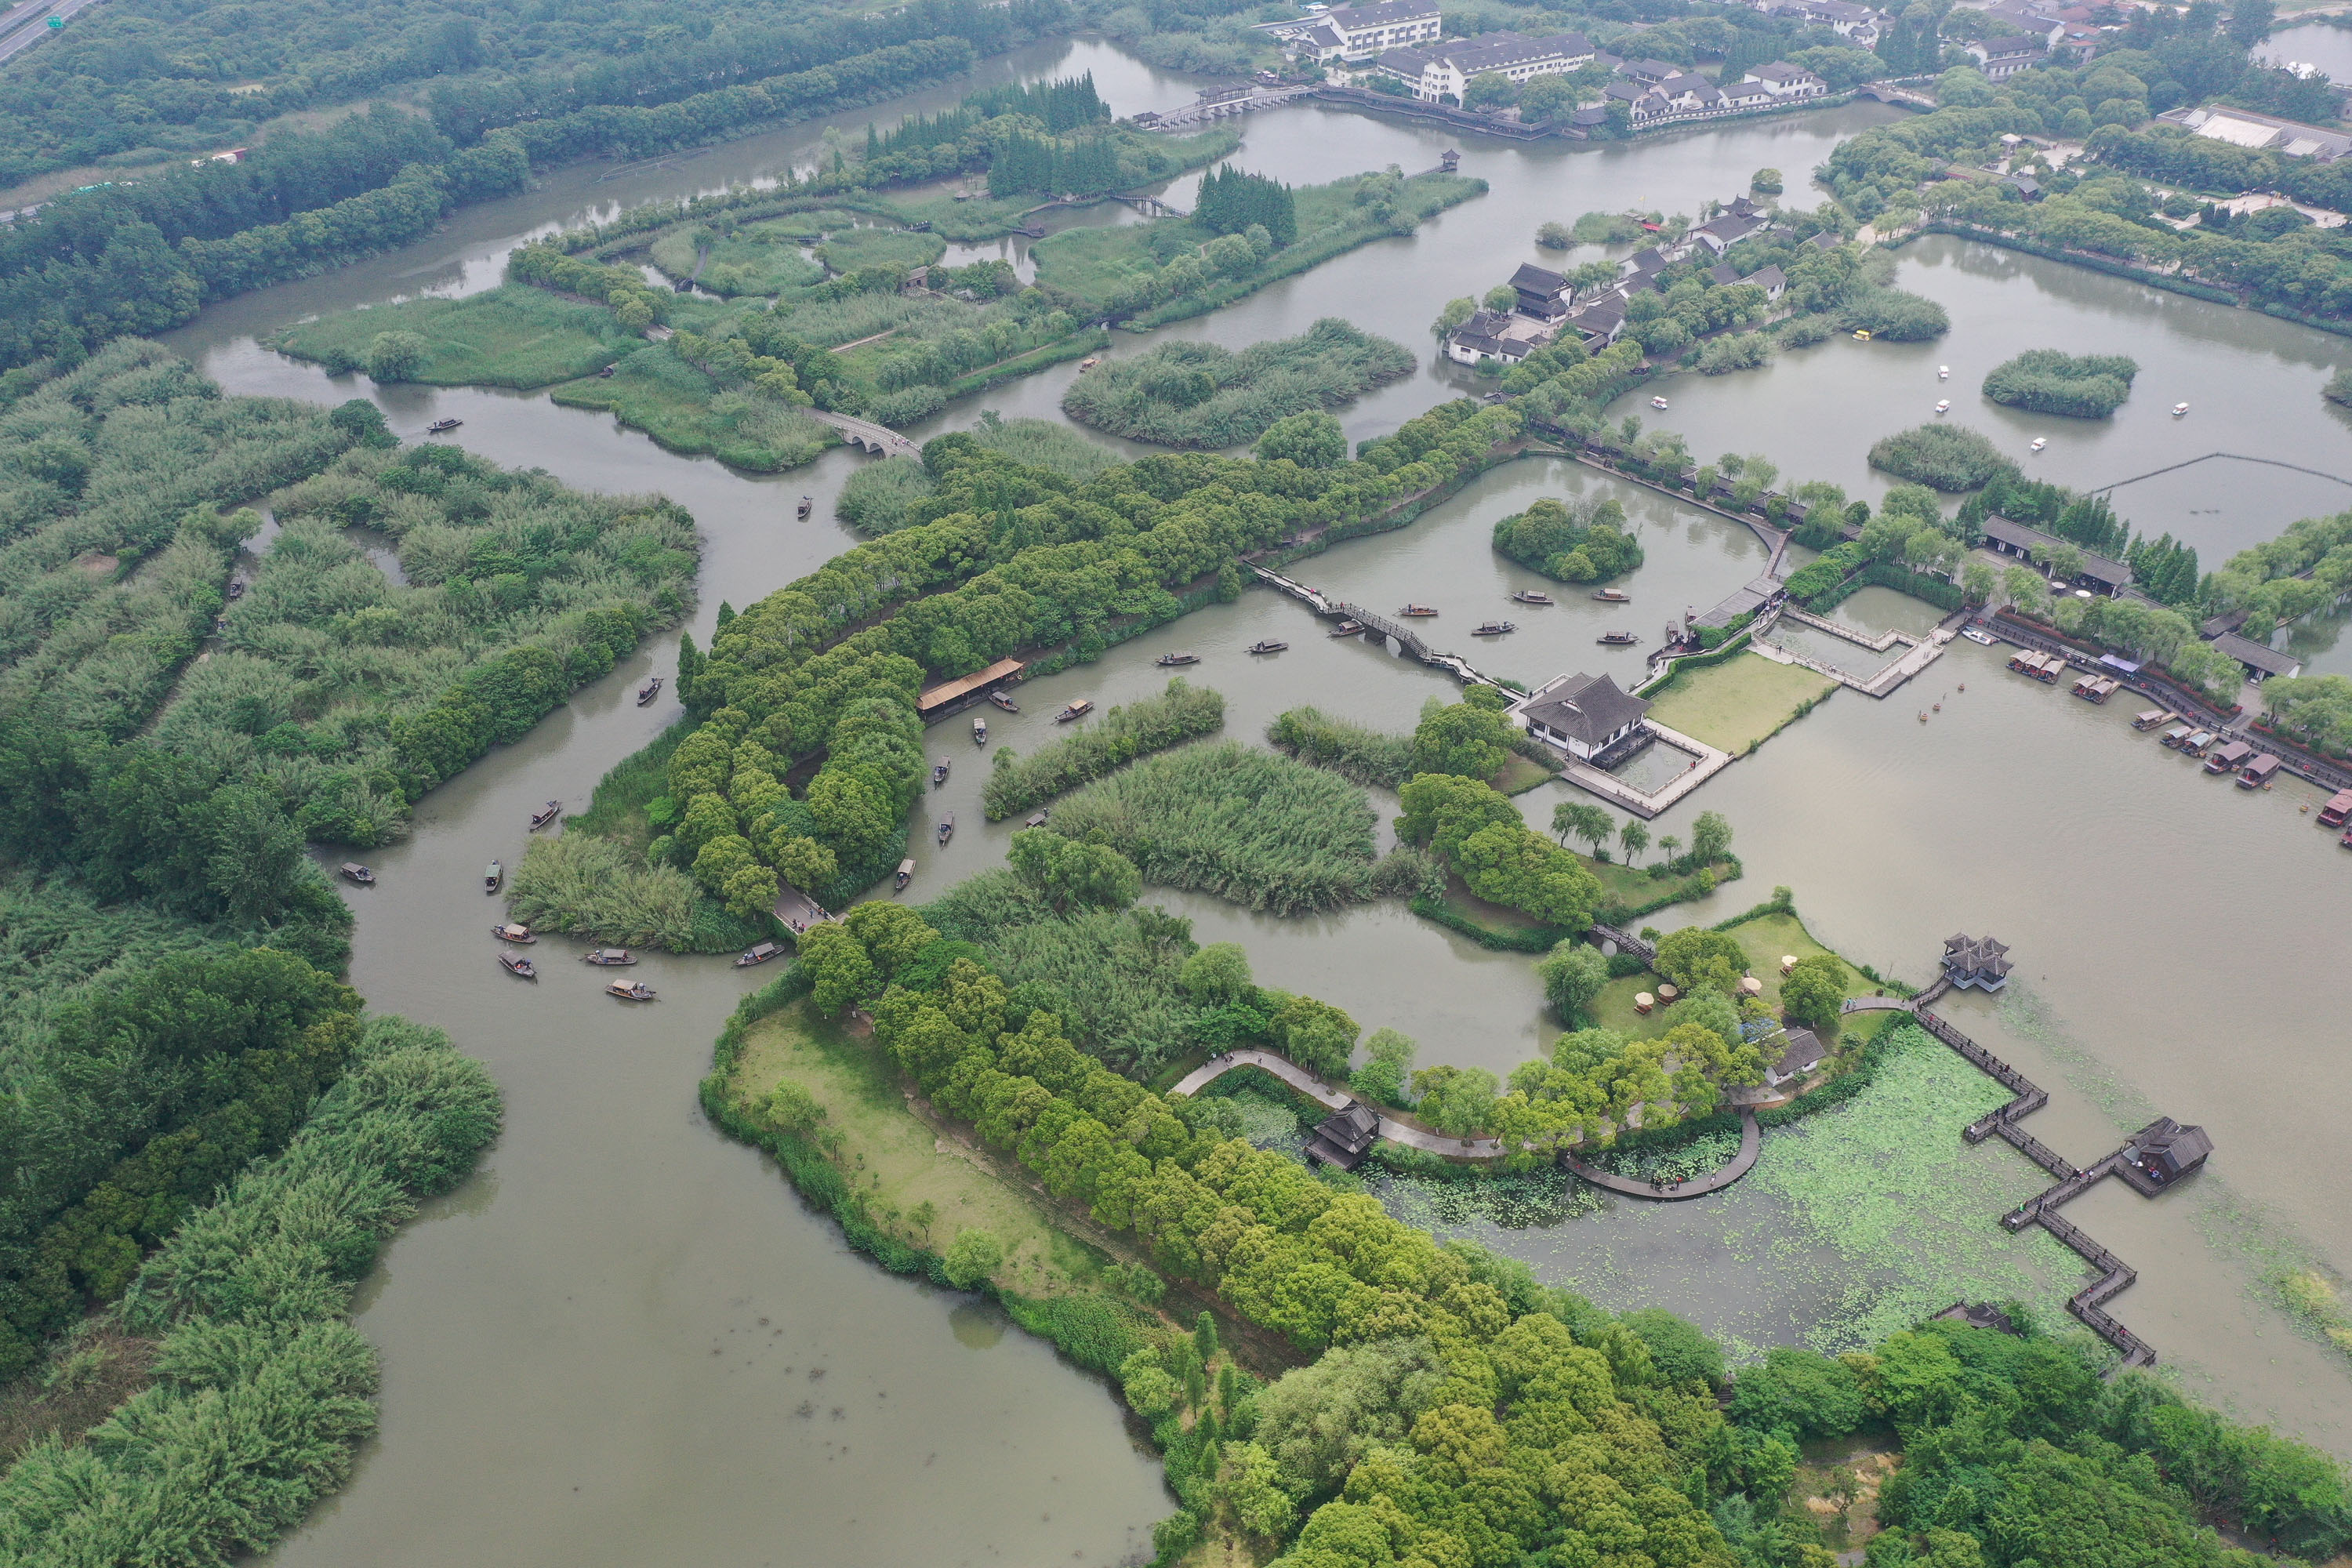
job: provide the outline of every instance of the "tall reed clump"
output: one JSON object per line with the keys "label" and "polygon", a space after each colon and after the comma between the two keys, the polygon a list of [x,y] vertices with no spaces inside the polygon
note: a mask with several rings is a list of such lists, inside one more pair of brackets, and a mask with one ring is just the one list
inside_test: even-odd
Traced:
{"label": "tall reed clump", "polygon": [[1112,772],[1138,758],[1215,731],[1223,725],[1224,703],[1221,693],[1192,688],[1181,678],[1171,679],[1163,694],[1111,710],[1101,724],[1080,731],[1026,758],[1006,759],[1009,753],[999,752],[997,766],[982,790],[988,819],[1000,820]]}
{"label": "tall reed clump", "polygon": [[1389,733],[1332,717],[1309,705],[1284,711],[1269,726],[1265,734],[1270,744],[1288,756],[1331,771],[1358,784],[1393,790],[1402,786],[1415,773],[1412,736]]}
{"label": "tall reed clump", "polygon": [[541,931],[552,931],[625,946],[658,947],[683,952],[715,952],[740,949],[769,934],[765,918],[738,918],[706,896],[689,874],[670,864],[647,864],[619,842],[588,834],[568,832],[557,838],[533,840],[513,878],[510,908],[513,918]]}
{"label": "tall reed clump", "polygon": [[1134,861],[1150,882],[1210,893],[1256,910],[1286,915],[1334,909],[1376,898],[1385,889],[1376,855],[1376,813],[1362,790],[1329,772],[1230,742],[1191,747],[1149,759],[1087,787],[1057,808],[1050,827],[1076,840],[1097,833]]}
{"label": "tall reed clump", "polygon": [[1062,408],[1075,420],[1131,438],[1173,447],[1211,449],[1253,441],[1278,420],[1293,415],[1339,406],[1364,392],[1411,374],[1416,359],[1394,342],[1362,332],[1342,319],[1325,318],[1298,338],[1259,342],[1235,353],[1212,343],[1171,342],[1131,361],[1115,361],[1078,378],[1065,396]]}
{"label": "tall reed clump", "polygon": [[352,1068],[321,1100],[310,1123],[278,1159],[248,1169],[215,1205],[191,1216],[142,1270],[119,1310],[131,1331],[161,1338],[152,1382],[73,1447],[53,1437],[28,1449],[0,1482],[0,1562],[58,1563],[142,1563],[163,1568],[206,1568],[267,1548],[348,1477],[356,1447],[374,1431],[377,1361],[373,1346],[345,1320],[352,1290],[383,1242],[425,1198],[462,1181],[500,1128],[500,1095],[482,1065],[457,1053],[438,1031],[384,1016],[369,1023]]}

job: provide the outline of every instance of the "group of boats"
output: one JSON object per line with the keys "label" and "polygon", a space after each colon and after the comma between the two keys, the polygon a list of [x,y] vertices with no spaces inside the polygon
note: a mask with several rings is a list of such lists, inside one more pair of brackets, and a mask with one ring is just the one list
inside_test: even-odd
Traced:
{"label": "group of boats", "polygon": [[[538,937],[526,924],[506,921],[491,928],[493,936],[504,944],[498,953],[498,963],[509,973],[528,980],[537,980],[540,974],[532,959],[515,949],[537,943]],[[647,1002],[656,999],[656,993],[643,982],[631,979],[615,979],[605,985],[606,994],[623,1001]],[[637,963],[636,956],[626,949],[599,948],[582,954],[583,963],[600,967],[627,967]],[[785,951],[779,943],[764,942],[737,959],[737,965],[765,962]]]}
{"label": "group of boats", "polygon": [[[2171,405],[2169,412],[2175,419],[2184,416],[2189,412],[2190,405],[2185,401]],[[2037,454],[2045,450],[2048,445],[2048,437],[2036,437],[2030,444],[2030,450]],[[1935,406],[1935,413],[1939,416],[1948,413],[1952,405],[1949,400],[1939,400]],[[1949,380],[1950,367],[1947,364],[1938,364],[1937,372],[1938,382]],[[1662,399],[1653,399],[1654,406],[1662,408],[1666,406]],[[1867,332],[1856,331],[1855,336],[1867,341]]]}

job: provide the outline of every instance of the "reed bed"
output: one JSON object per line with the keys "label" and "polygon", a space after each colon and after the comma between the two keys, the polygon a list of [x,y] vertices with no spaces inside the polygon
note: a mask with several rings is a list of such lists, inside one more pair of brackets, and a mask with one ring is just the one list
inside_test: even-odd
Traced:
{"label": "reed bed", "polygon": [[1101,777],[1144,756],[1213,732],[1223,726],[1224,702],[1221,693],[1191,687],[1180,678],[1171,679],[1162,695],[1110,710],[1099,725],[1091,726],[1028,757],[1004,761],[1007,752],[999,752],[999,763],[982,790],[988,819],[997,821]]}

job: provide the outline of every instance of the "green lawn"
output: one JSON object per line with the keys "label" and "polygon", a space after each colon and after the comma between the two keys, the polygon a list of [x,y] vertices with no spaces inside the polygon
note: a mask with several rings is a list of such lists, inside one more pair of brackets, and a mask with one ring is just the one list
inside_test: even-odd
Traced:
{"label": "green lawn", "polygon": [[625,424],[645,431],[665,448],[690,455],[712,455],[738,468],[759,472],[779,471],[811,461],[828,447],[840,444],[839,435],[801,412],[751,390],[720,391],[709,376],[683,361],[666,344],[646,345],[622,363],[612,378],[589,377],[556,387],[551,396],[560,405],[611,411]]}
{"label": "green lawn", "polygon": [[1514,754],[1500,772],[1488,781],[1491,787],[1507,795],[1517,795],[1533,789],[1559,776],[1530,759]]}
{"label": "green lawn", "polygon": [[1789,721],[1799,710],[1835,689],[1837,682],[1802,667],[1781,664],[1749,651],[1718,665],[1680,672],[1650,710],[1651,720],[1734,754],[1742,754]]}
{"label": "green lawn", "polygon": [[[732,1098],[756,1101],[787,1079],[805,1089],[827,1112],[823,1127],[841,1136],[831,1161],[863,1193],[879,1223],[905,1242],[941,1252],[962,1229],[986,1228],[1005,1244],[1008,1263],[994,1276],[999,1285],[1032,1297],[1102,1289],[1101,1268],[1111,1260],[1055,1226],[1029,1192],[1000,1178],[985,1155],[941,1134],[910,1111],[898,1081],[870,1037],[856,1037],[803,1001],[755,1026],[728,1085]],[[914,1212],[930,1203],[935,1216],[925,1226]]]}
{"label": "green lawn", "polygon": [[899,229],[863,227],[832,233],[817,248],[817,256],[835,273],[845,273],[863,267],[887,265],[907,269],[935,264],[944,255],[947,242],[937,234],[919,234]]}
{"label": "green lawn", "polygon": [[[1783,956],[1804,958],[1829,951],[1809,935],[1795,915],[1769,914],[1731,928],[1729,933],[1748,956],[1750,972],[1764,982],[1763,999],[1777,1011],[1780,1005],[1780,961]],[[1647,973],[1613,980],[1606,985],[1591,1009],[1598,1024],[1642,1038],[1664,1033],[1668,1026],[1664,1010],[1655,1009],[1646,1016],[1635,1011],[1634,997],[1640,992],[1656,993],[1656,975]],[[1850,1015],[1833,1034],[1840,1047],[1851,1047],[1900,1015],[1889,1011]],[[1869,995],[1879,987],[1850,964],[1844,964],[1848,995]]]}
{"label": "green lawn", "polygon": [[569,300],[532,286],[511,284],[458,300],[424,299],[349,311],[289,329],[275,343],[284,353],[341,369],[363,366],[369,345],[379,333],[394,331],[414,331],[427,342],[427,357],[414,380],[432,385],[486,385],[530,390],[593,374],[644,345],[642,338],[626,329],[602,305]]}

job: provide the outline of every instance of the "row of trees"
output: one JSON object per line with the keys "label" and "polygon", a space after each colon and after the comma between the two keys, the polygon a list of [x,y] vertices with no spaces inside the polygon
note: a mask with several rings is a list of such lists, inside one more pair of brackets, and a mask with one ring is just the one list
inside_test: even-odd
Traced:
{"label": "row of trees", "polygon": [[1113,708],[1097,723],[1026,758],[1017,758],[1010,746],[995,750],[992,774],[982,792],[989,820],[1000,820],[1097,778],[1144,755],[1213,732],[1223,726],[1223,698],[1214,690],[1194,689],[1177,677],[1161,695]]}
{"label": "row of trees", "polygon": [[1228,163],[1202,177],[1197,192],[1192,221],[1216,235],[1240,235],[1255,225],[1265,229],[1278,247],[1289,245],[1297,238],[1296,199],[1290,187],[1268,177],[1238,170]]}

